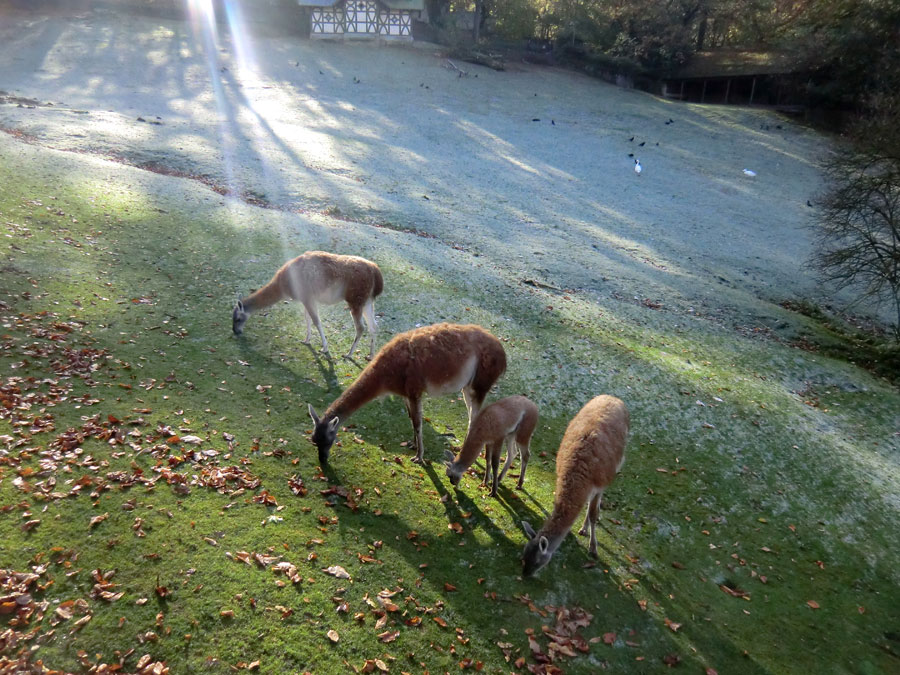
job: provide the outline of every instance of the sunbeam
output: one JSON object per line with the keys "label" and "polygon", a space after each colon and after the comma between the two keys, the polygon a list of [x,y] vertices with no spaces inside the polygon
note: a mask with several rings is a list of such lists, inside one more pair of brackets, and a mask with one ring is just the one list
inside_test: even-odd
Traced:
{"label": "sunbeam", "polygon": [[[273,159],[271,155],[271,141],[275,140],[280,145],[286,145],[273,128],[266,114],[266,106],[256,99],[254,91],[266,87],[267,75],[262,71],[256,56],[251,32],[247,25],[245,8],[239,0],[225,0],[214,5],[213,0],[186,0],[196,44],[203,50],[215,99],[223,160],[228,192],[233,196],[244,199],[250,197],[259,202],[283,205],[286,187],[282,185],[273,169]],[[245,179],[239,186],[236,167],[254,163],[259,172],[256,180]],[[288,233],[283,225],[279,230],[285,260],[294,255],[288,243]],[[220,32],[222,25],[217,22],[216,7],[223,11],[227,32],[224,36]]]}
{"label": "sunbeam", "polygon": [[223,160],[223,170],[228,192],[232,194],[240,194],[237,188],[234,167],[234,133],[236,125],[227,105],[221,79],[221,74],[224,67],[220,65],[218,32],[214,9],[212,0],[185,0],[197,50],[203,52],[209,73],[218,112],[218,128]]}

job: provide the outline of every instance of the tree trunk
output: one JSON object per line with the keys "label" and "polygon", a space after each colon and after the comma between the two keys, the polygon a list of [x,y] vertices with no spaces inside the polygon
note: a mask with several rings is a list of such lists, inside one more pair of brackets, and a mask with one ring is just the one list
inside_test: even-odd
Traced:
{"label": "tree trunk", "polygon": [[699,24],[696,45],[696,51],[703,51],[707,31],[708,23],[708,16],[705,12]]}
{"label": "tree trunk", "polygon": [[476,0],[473,25],[473,39],[476,44],[479,40],[480,35],[481,19],[483,8],[483,0]]}

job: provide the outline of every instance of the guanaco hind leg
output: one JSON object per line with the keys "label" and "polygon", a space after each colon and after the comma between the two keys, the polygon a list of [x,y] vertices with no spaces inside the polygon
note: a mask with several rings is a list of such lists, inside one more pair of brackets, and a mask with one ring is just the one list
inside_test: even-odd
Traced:
{"label": "guanaco hind leg", "polygon": [[373,358],[375,350],[376,336],[377,329],[376,325],[376,321],[374,313],[374,301],[370,298],[365,304],[363,308],[363,313],[370,335],[370,348],[369,361]]}
{"label": "guanaco hind leg", "polygon": [[417,452],[416,456],[411,460],[415,463],[423,463],[424,455],[424,446],[422,430],[422,403],[421,399],[407,399],[406,403],[409,416],[412,423],[415,436],[415,440]]}
{"label": "guanaco hind leg", "polygon": [[351,308],[351,315],[353,319],[356,330],[355,338],[348,352],[344,356],[344,358],[350,358],[352,355],[356,347],[363,332],[362,317],[362,308]]}

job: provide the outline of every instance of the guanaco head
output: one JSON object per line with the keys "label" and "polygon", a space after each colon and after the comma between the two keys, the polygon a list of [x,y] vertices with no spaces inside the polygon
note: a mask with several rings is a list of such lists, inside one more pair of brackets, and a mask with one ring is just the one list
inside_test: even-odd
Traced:
{"label": "guanaco head", "polygon": [[455,455],[448,450],[445,450],[445,458],[446,474],[452,486],[456,486],[459,484],[461,477],[464,471],[459,468],[455,461]]}
{"label": "guanaco head", "polygon": [[309,413],[315,426],[311,439],[313,443],[317,446],[320,465],[324,466],[328,461],[330,450],[336,439],[338,426],[341,420],[337,417],[329,419],[320,419],[314,410],[311,404],[309,404]]}
{"label": "guanaco head", "polygon": [[528,522],[523,521],[522,524],[524,530],[529,539],[524,548],[521,559],[523,566],[523,576],[531,576],[547,564],[552,557],[553,553],[550,549],[550,543],[546,536],[537,534]]}
{"label": "guanaco head", "polygon": [[233,331],[235,335],[241,335],[244,323],[245,323],[249,316],[249,312],[246,311],[242,302],[238,299],[236,306],[234,307],[232,319],[233,319]]}

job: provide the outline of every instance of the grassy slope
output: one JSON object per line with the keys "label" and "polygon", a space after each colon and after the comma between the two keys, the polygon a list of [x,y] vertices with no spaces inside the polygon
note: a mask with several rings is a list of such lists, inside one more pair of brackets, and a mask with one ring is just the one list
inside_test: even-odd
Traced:
{"label": "grassy slope", "polygon": [[[56,602],[86,597],[93,619],[77,632],[65,621],[41,640],[35,656],[56,668],[78,669],[79,658],[115,662],[115,650],[164,659],[175,672],[227,672],[232,665],[260,660],[260,672],[336,672],[378,657],[393,671],[456,671],[466,657],[484,663],[485,672],[509,672],[520,655],[532,665],[526,631],[555,623],[528,607],[580,606],[595,614],[584,638],[616,633],[615,644],[592,643],[590,654],[558,663],[567,672],[659,672],[665,656],[676,653],[691,672],[890,672],[899,666],[897,581],[897,391],[851,366],[771,342],[738,336],[701,319],[675,316],[620,300],[553,293],[498,277],[488,262],[409,235],[347,223],[304,220],[230,204],[205,189],[80,157],[15,146],[3,138],[7,158],[0,166],[0,212],[5,238],[1,299],[4,376],[52,377],[47,360],[28,356],[29,365],[11,370],[33,338],[28,325],[74,319],[85,323],[62,344],[106,349],[110,355],[94,374],[95,388],[76,380],[70,398],[50,408],[56,431],[34,434],[23,447],[9,443],[0,468],[0,505],[22,505],[0,513],[1,567],[21,570],[76,550],[75,575],[54,562],[46,573],[55,583],[36,598],[49,600],[45,631]],[[454,492],[437,461],[423,468],[409,463],[409,422],[396,400],[374,402],[351,419],[324,480],[318,479],[304,403],[323,407],[357,374],[360,365],[324,359],[302,344],[303,317],[288,305],[250,320],[243,340],[230,336],[229,306],[235,292],[263,284],[279,263],[327,234],[334,250],[364,254],[382,265],[387,289],[379,304],[381,336],[441,319],[480,322],[505,339],[511,366],[496,394],[529,393],[542,405],[542,418],[524,493],[501,487],[501,500],[486,499],[472,475]],[[13,486],[16,472],[40,471],[36,449],[93,414],[145,421],[138,444],[150,449],[157,424],[203,437],[221,455],[202,464],[245,465],[284,509],[252,502],[256,489],[235,496],[196,486],[183,496],[160,480],[152,489],[139,485],[43,502]],[[519,581],[520,519],[540,523],[552,501],[553,454],[566,422],[586,399],[602,391],[622,396],[632,410],[634,430],[624,471],[608,495],[602,518],[600,563],[591,568],[583,541],[572,536],[537,580]],[[64,493],[73,478],[141,467],[147,476],[187,448],[176,444],[158,456],[91,439],[52,472]],[[433,461],[463,432],[464,406],[455,399],[427,400],[426,452]],[[271,570],[230,560],[225,552],[270,552],[296,564],[305,581],[279,588]],[[113,570],[123,598],[113,603],[89,598],[92,569]],[[336,353],[349,346],[350,316],[336,308],[326,313],[325,329]],[[380,629],[364,597],[399,588],[396,611]],[[330,484],[360,489],[356,512],[318,492]],[[320,571],[330,565],[344,565],[353,581],[335,579]],[[301,475],[310,494],[292,496],[287,478]],[[110,462],[93,473],[85,464],[85,454]],[[25,534],[23,509],[42,523]],[[723,584],[749,593],[750,601],[724,593]],[[72,400],[83,392],[99,401],[87,407]],[[193,476],[200,468],[187,462],[172,468]],[[153,592],[158,580],[172,592],[163,600]],[[0,420],[0,435],[18,435],[6,420]],[[382,644],[377,635],[399,630],[396,640]],[[144,520],[142,539],[131,529],[137,516]],[[88,521],[104,512],[110,517],[93,528]],[[403,623],[412,616],[425,617],[418,628]],[[329,628],[341,634],[337,645],[326,639]],[[16,316],[54,312],[22,323]],[[498,642],[512,644],[508,663]],[[159,639],[139,644],[149,630]],[[27,476],[32,485],[51,475]],[[335,612],[343,598],[350,612]]]}

